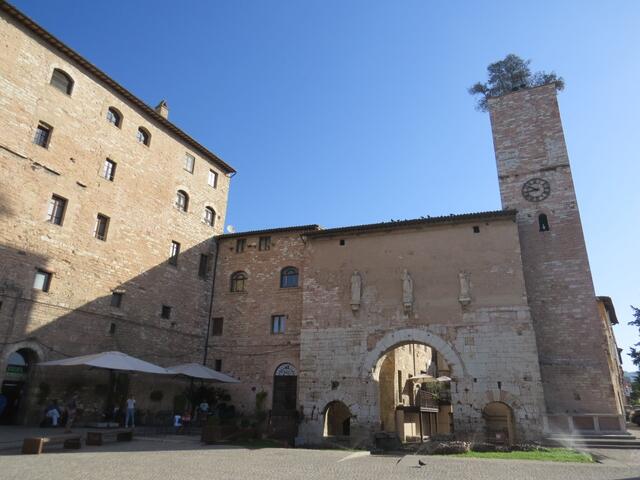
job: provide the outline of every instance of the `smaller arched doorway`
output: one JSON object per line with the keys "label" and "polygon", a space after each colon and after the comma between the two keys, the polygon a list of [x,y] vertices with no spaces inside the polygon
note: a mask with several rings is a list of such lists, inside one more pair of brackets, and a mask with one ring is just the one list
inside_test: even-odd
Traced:
{"label": "smaller arched doorway", "polygon": [[272,408],[273,414],[280,415],[287,415],[296,411],[297,405],[297,370],[291,363],[283,363],[277,367],[274,373],[273,394],[273,401]]}
{"label": "smaller arched doorway", "polygon": [[332,401],[325,407],[323,437],[344,437],[350,435],[351,425],[351,413],[348,407],[341,401]]}
{"label": "smaller arched doorway", "polygon": [[8,357],[1,389],[0,406],[0,424],[9,425],[21,423],[24,417],[25,403],[29,377],[33,366],[37,361],[37,354],[31,349],[24,348],[11,353]]}
{"label": "smaller arched doorway", "polygon": [[275,438],[286,440],[293,444],[294,439],[297,434],[298,419],[297,406],[297,370],[291,363],[282,363],[276,369],[274,373],[272,403],[272,409],[269,422],[270,428],[270,435]]}
{"label": "smaller arched doorway", "polygon": [[515,441],[514,432],[514,420],[512,408],[505,403],[493,401],[489,403],[484,407],[482,412],[486,427],[487,440],[495,443],[509,445]]}

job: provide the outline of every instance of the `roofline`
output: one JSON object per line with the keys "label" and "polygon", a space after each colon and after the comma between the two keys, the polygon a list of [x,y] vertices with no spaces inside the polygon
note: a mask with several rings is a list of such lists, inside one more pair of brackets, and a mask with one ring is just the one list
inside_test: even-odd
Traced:
{"label": "roofline", "polygon": [[619,323],[613,303],[611,297],[605,296],[596,296],[597,300],[602,302],[605,308],[609,314],[610,322],[615,325]]}
{"label": "roofline", "polygon": [[306,234],[310,237],[334,236],[340,234],[355,234],[376,231],[394,230],[397,229],[445,224],[462,223],[473,220],[482,220],[508,218],[515,219],[516,210],[501,210],[497,211],[482,212],[443,216],[406,220],[351,226],[320,230]]}
{"label": "roofline", "polygon": [[79,65],[137,107],[145,114],[149,116],[163,127],[173,133],[222,169],[226,174],[237,173],[234,169],[216,155],[161,115],[94,65],[72,49],[52,35],[43,28],[13,6],[4,0],[0,0],[0,9],[45,42]]}
{"label": "roofline", "polygon": [[286,227],[257,230],[224,234],[214,237],[222,240],[230,238],[242,237],[266,234],[276,233],[295,232],[293,231],[311,232],[316,231],[321,229],[320,225],[314,224],[307,225]]}

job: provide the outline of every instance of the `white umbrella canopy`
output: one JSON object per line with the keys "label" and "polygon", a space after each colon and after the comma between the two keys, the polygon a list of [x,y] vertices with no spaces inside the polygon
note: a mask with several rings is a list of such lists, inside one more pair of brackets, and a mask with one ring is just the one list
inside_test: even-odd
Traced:
{"label": "white umbrella canopy", "polygon": [[95,354],[39,363],[36,365],[43,366],[73,366],[84,365],[111,370],[132,371],[156,374],[167,374],[171,373],[164,368],[117,351],[110,351]]}
{"label": "white umbrella canopy", "polygon": [[420,374],[422,375],[417,375],[412,377],[408,379],[409,381],[420,382],[446,382],[451,381],[451,378],[447,376],[443,376],[437,377],[437,378],[427,374]]}
{"label": "white umbrella canopy", "polygon": [[209,368],[203,365],[196,363],[188,363],[169,367],[165,370],[169,373],[187,376],[189,377],[226,383],[240,383],[240,381],[230,376]]}

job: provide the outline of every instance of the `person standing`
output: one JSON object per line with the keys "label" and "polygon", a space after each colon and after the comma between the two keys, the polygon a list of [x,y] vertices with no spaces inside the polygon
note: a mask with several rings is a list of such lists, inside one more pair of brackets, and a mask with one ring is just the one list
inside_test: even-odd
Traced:
{"label": "person standing", "polygon": [[71,428],[76,418],[78,405],[77,402],[78,395],[75,392],[67,403],[66,406],[67,415],[67,419],[65,427],[65,432],[70,434]]}
{"label": "person standing", "polygon": [[58,406],[57,401],[53,400],[48,406],[46,410],[46,417],[50,419],[52,427],[57,427],[59,419],[61,415]]}
{"label": "person standing", "polygon": [[136,402],[134,396],[130,395],[126,402],[127,405],[125,423],[125,428],[129,426],[129,422],[131,422],[131,427],[135,429],[135,418],[134,420]]}

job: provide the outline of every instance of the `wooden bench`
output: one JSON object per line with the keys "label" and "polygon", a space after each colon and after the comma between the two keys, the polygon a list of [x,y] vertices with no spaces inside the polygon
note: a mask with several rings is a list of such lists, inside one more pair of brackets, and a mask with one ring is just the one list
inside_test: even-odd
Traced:
{"label": "wooden bench", "polygon": [[45,444],[49,445],[56,444],[63,444],[65,449],[81,449],[81,435],[71,433],[45,437],[35,437],[25,438],[23,442],[22,454],[41,454]]}
{"label": "wooden bench", "polygon": [[115,436],[115,438],[118,442],[123,441],[131,441],[133,438],[133,429],[129,428],[123,428],[119,429],[111,429],[99,430],[91,431],[87,432],[86,445],[103,445],[104,438],[107,437]]}

